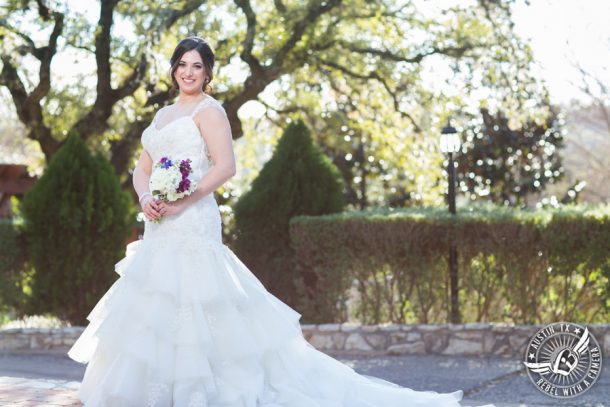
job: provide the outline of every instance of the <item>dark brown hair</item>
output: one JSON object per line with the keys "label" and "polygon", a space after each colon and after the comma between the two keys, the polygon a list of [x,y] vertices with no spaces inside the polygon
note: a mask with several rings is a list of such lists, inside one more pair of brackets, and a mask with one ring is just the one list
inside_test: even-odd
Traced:
{"label": "dark brown hair", "polygon": [[206,71],[203,87],[203,91],[207,93],[211,92],[212,88],[209,84],[213,78],[213,69],[215,61],[213,51],[207,42],[201,38],[196,36],[192,36],[184,39],[177,45],[170,59],[171,68],[170,69],[170,74],[172,82],[175,88],[180,89],[174,75],[178,67],[183,54],[192,50],[196,50],[201,57]]}

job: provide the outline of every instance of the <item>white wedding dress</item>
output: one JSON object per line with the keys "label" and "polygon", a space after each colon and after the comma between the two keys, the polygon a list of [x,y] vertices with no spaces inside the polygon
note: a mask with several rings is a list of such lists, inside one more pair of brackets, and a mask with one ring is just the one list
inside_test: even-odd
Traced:
{"label": "white wedding dress", "polygon": [[[174,407],[335,407],[461,406],[462,390],[451,393],[419,392],[375,378],[358,374],[351,368],[315,349],[304,339],[299,323],[300,314],[273,296],[222,241],[220,212],[212,193],[176,215],[164,217],[160,223],[146,222],[143,239],[129,244],[124,258],[115,265],[119,277],[88,315],[89,324],[67,354],[73,359],[88,364],[78,395],[87,407],[138,407],[151,406]],[[192,116],[178,118],[158,130],[156,120],[143,132],[142,143],[155,163],[165,154],[180,159],[191,158],[195,179],[202,177],[213,164]],[[216,99],[207,96],[198,107],[224,109]]]}

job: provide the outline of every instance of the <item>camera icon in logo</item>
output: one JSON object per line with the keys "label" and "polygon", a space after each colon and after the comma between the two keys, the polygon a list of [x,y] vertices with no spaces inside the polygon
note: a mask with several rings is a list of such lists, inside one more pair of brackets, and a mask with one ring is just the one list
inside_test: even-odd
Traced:
{"label": "camera icon in logo", "polygon": [[600,375],[602,364],[602,358],[601,349],[597,341],[587,327],[583,327],[577,324],[565,322],[558,322],[546,326],[538,331],[528,344],[524,364],[527,368],[528,375],[532,381],[541,392],[555,398],[572,398],[585,392],[597,381]]}

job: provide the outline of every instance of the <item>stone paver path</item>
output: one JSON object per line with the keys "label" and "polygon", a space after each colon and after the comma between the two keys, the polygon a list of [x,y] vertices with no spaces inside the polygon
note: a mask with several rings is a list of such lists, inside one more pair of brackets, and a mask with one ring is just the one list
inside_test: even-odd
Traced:
{"label": "stone paver path", "polygon": [[61,380],[49,379],[37,379],[0,376],[0,406],[39,407],[82,406],[76,396],[76,390],[80,384],[79,382],[70,382]]}

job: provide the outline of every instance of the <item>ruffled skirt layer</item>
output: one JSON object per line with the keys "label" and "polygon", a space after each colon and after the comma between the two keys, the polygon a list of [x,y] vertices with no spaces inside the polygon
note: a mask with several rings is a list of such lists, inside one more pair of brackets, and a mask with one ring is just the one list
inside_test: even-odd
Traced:
{"label": "ruffled skirt layer", "polygon": [[324,407],[460,406],[462,391],[450,393],[419,392],[378,379],[357,374],[353,369],[315,349],[304,339],[299,323],[300,314],[270,294],[229,248],[222,244],[209,242],[198,246],[197,250],[187,250],[176,241],[168,240],[158,245],[147,239],[128,244],[126,257],[115,266],[120,276],[87,317],[90,323],[68,353],[73,360],[88,364],[78,395],[86,406],[113,407],[161,406],[166,407]]}

